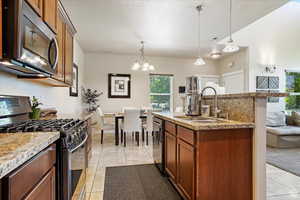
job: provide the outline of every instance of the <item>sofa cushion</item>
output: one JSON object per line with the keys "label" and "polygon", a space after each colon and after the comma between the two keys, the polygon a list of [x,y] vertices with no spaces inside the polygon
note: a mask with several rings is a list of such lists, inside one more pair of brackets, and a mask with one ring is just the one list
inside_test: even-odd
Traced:
{"label": "sofa cushion", "polygon": [[299,135],[300,137],[300,127],[296,126],[282,126],[280,127],[267,127],[267,132],[275,135],[282,136]]}
{"label": "sofa cushion", "polygon": [[300,126],[300,113],[298,112],[293,111],[292,114],[293,121],[295,126]]}
{"label": "sofa cushion", "polygon": [[267,115],[267,120],[266,125],[270,127],[275,127],[286,126],[286,117],[284,112],[268,112]]}

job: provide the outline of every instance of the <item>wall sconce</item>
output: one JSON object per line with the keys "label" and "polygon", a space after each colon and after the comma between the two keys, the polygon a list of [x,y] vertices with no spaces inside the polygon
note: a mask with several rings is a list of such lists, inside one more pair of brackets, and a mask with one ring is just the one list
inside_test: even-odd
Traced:
{"label": "wall sconce", "polygon": [[270,73],[275,73],[277,68],[275,65],[267,65],[265,68],[265,72]]}

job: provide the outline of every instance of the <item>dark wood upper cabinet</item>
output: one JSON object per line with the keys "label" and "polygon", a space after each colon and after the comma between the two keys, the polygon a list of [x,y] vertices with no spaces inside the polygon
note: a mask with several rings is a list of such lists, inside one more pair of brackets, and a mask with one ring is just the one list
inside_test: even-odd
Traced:
{"label": "dark wood upper cabinet", "polygon": [[[3,46],[2,36],[3,32],[2,34],[3,31],[2,26],[3,26],[2,21],[2,9],[0,9],[0,58],[2,58],[3,54],[2,46]],[[0,0],[0,8],[2,8],[2,0]]]}
{"label": "dark wood upper cabinet", "polygon": [[67,26],[66,25],[65,34],[65,83],[69,84],[70,85],[72,84],[73,76],[72,77],[73,71],[73,35],[69,27]]}
{"label": "dark wood upper cabinet", "polygon": [[165,165],[166,171],[172,180],[172,181],[176,182],[177,169],[176,152],[176,137],[173,135],[167,132],[165,132]]}
{"label": "dark wood upper cabinet", "polygon": [[43,19],[48,26],[52,29],[52,31],[56,33],[57,31],[57,20],[58,4],[58,0],[44,0],[43,5]]}
{"label": "dark wood upper cabinet", "polygon": [[[26,0],[29,4],[36,12],[39,16],[42,16],[43,14],[43,0]],[[49,0],[44,0],[47,1],[51,1]]]}
{"label": "dark wood upper cabinet", "polygon": [[64,60],[65,54],[64,49],[65,43],[65,36],[64,38],[65,32],[65,26],[64,19],[60,11],[59,10],[57,17],[57,40],[59,49],[59,53],[58,64],[56,68],[56,72],[54,76],[52,77],[60,81],[64,82],[64,74],[65,72],[64,67],[65,69]]}
{"label": "dark wood upper cabinet", "polygon": [[195,191],[194,193],[195,183],[195,168],[196,170],[195,161],[195,148],[191,145],[180,139],[178,140],[177,149],[177,185],[181,190],[181,191],[186,198],[190,200],[194,199]]}

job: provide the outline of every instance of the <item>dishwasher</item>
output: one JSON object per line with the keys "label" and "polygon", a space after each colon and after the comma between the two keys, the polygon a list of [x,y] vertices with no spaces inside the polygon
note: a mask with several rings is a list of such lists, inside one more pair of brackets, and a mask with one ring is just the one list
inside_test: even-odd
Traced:
{"label": "dishwasher", "polygon": [[165,147],[164,143],[165,139],[164,126],[164,121],[158,118],[154,117],[153,122],[153,157],[155,166],[156,166],[162,175],[165,175],[165,162],[164,164],[165,156]]}

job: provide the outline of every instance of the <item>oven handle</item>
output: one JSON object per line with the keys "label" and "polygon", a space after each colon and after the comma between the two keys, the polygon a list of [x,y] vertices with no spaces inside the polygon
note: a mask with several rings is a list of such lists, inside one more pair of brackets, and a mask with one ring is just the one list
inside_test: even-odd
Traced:
{"label": "oven handle", "polygon": [[72,153],[85,144],[88,138],[88,134],[87,133],[85,138],[80,145],[79,145],[75,148],[71,150],[68,151],[71,153]]}

